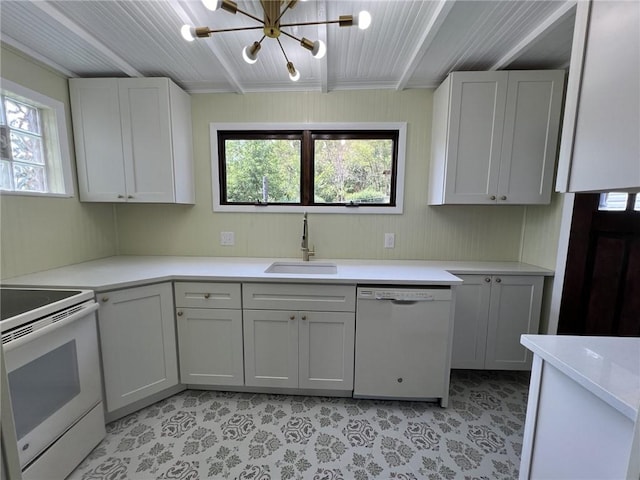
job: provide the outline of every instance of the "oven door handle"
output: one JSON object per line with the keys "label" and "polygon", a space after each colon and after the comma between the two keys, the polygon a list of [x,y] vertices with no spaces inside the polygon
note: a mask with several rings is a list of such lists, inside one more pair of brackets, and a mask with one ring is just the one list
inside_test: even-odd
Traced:
{"label": "oven door handle", "polygon": [[8,352],[45,335],[64,327],[98,310],[99,306],[97,303],[93,302],[85,305],[79,310],[71,315],[63,319],[39,329],[20,338],[9,342],[2,346],[4,352]]}

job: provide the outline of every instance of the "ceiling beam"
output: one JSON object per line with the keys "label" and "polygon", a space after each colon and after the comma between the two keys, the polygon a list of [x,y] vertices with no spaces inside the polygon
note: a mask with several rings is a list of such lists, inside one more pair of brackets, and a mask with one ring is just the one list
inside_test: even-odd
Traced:
{"label": "ceiling beam", "polygon": [[531,32],[493,65],[488,69],[492,71],[501,69],[508,66],[532,47],[550,31],[563,21],[569,16],[573,14],[576,4],[575,0],[564,2],[550,15],[543,21]]}
{"label": "ceiling beam", "polygon": [[[324,42],[327,47],[327,52],[324,57],[320,61],[319,69],[320,71],[320,85],[322,93],[328,93],[328,63],[329,49],[327,43],[327,32],[328,24],[323,25],[318,25],[318,39]],[[317,3],[317,12],[316,18],[319,20],[327,18],[327,2],[319,0]]]}
{"label": "ceiling beam", "polygon": [[46,1],[35,1],[30,3],[41,10],[70,31],[94,47],[104,55],[118,68],[131,77],[142,77],[145,76],[127,62],[106,46],[90,33],[82,27],[63,14]]}
{"label": "ceiling beam", "polygon": [[404,71],[401,76],[399,81],[396,85],[396,90],[403,90],[406,86],[434,39],[438,31],[444,22],[454,5],[455,0],[440,0],[429,22],[417,44]]}
{"label": "ceiling beam", "polygon": [[[204,42],[217,60],[222,66],[224,75],[234,91],[236,93],[240,94],[245,93],[245,90],[236,76],[233,72],[233,70],[231,66],[224,56],[222,56],[209,39],[205,39]],[[171,0],[170,5],[178,16],[183,24],[198,25],[201,23],[193,20],[191,16],[177,0]]]}
{"label": "ceiling beam", "polygon": [[69,78],[78,76],[77,74],[61,66],[55,62],[11,37],[3,33],[2,36],[2,42],[34,59],[48,67]]}

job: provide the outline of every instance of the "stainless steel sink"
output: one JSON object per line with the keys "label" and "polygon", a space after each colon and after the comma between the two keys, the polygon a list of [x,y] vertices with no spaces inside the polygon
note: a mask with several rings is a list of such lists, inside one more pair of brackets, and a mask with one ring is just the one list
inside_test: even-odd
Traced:
{"label": "stainless steel sink", "polygon": [[337,265],[332,263],[302,262],[273,262],[265,271],[265,273],[282,274],[303,274],[330,275],[337,274]]}

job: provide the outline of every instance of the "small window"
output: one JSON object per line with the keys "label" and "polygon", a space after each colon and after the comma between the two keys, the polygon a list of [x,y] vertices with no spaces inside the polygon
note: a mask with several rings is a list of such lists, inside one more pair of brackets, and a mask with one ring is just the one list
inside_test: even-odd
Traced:
{"label": "small window", "polygon": [[325,124],[306,125],[304,130],[294,129],[295,125],[245,125],[241,124],[221,125],[212,124],[211,129],[213,182],[214,186],[214,211],[263,211],[276,212],[304,210],[337,213],[402,213],[402,200],[404,161],[405,124],[367,124],[367,128],[355,128],[363,125]]}
{"label": "small window", "polygon": [[598,210],[603,211],[613,211],[611,212],[620,211],[618,212],[627,211],[640,211],[640,195],[636,194],[631,194],[623,192],[608,192],[606,193],[601,193],[599,203]]}
{"label": "small window", "polygon": [[59,195],[68,196],[72,194],[69,153],[66,132],[66,122],[62,103],[3,79],[0,97],[0,191],[29,195]]}

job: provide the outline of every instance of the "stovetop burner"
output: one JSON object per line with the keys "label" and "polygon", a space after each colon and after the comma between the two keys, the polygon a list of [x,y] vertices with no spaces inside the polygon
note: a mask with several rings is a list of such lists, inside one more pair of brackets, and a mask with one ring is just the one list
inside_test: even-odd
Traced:
{"label": "stovetop burner", "polygon": [[4,320],[55,302],[80,294],[80,290],[58,290],[24,289],[0,288],[0,320]]}

